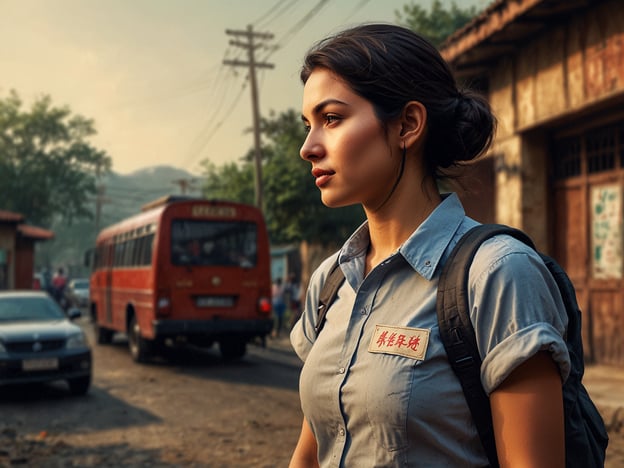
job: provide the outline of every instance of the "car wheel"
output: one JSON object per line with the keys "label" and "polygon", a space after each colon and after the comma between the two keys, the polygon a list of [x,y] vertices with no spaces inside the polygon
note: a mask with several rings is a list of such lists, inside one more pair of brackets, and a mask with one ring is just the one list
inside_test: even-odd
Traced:
{"label": "car wheel", "polygon": [[91,383],[91,375],[70,379],[67,381],[70,391],[73,395],[83,395],[87,393]]}
{"label": "car wheel", "polygon": [[129,323],[128,334],[129,347],[132,358],[136,362],[143,363],[148,361],[152,351],[151,342],[145,339],[141,336],[140,328],[138,322],[134,316],[132,316]]}
{"label": "car wheel", "polygon": [[227,339],[219,342],[219,346],[222,357],[229,360],[242,358],[246,352],[246,341],[242,339]]}

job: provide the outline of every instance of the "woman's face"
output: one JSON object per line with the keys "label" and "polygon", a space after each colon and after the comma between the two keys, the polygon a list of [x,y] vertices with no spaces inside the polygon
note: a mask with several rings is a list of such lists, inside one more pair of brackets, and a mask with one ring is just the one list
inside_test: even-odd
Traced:
{"label": "woman's face", "polygon": [[331,207],[345,206],[359,203],[372,208],[378,206],[386,199],[396,179],[400,160],[399,129],[395,128],[397,124],[388,124],[386,133],[375,113],[371,103],[352,91],[350,87],[336,75],[326,69],[320,68],[313,71],[304,87],[302,119],[309,133],[300,151],[301,157],[312,164],[312,173],[320,190],[323,203]]}

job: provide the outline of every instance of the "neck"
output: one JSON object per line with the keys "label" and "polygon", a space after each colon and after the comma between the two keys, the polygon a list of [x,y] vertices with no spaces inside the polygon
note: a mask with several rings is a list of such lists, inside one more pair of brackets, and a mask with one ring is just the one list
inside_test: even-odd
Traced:
{"label": "neck", "polygon": [[371,271],[374,267],[398,249],[425,220],[440,203],[441,199],[434,181],[424,186],[418,193],[406,194],[400,194],[381,209],[376,211],[370,211],[365,208],[369,226],[370,238],[370,244],[366,260],[366,274]]}

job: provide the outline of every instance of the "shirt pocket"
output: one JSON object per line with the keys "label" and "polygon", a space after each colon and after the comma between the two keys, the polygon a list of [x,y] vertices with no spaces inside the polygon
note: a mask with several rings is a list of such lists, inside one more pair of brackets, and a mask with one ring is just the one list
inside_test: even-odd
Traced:
{"label": "shirt pocket", "polygon": [[376,354],[374,360],[374,370],[366,385],[366,410],[371,432],[378,443],[382,445],[386,450],[391,451],[406,449],[408,445],[407,427],[408,423],[408,412],[415,372],[416,366],[421,362],[404,356],[385,354]]}

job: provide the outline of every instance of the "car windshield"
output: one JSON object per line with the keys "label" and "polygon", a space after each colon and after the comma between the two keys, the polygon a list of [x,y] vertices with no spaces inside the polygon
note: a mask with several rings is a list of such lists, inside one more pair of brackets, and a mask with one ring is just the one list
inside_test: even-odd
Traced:
{"label": "car windshield", "polygon": [[73,284],[73,289],[88,289],[89,287],[89,282],[86,280],[82,280],[78,281],[74,281]]}
{"label": "car windshield", "polygon": [[51,299],[46,297],[4,297],[0,299],[0,322],[55,320],[64,319],[65,315],[58,305]]}

